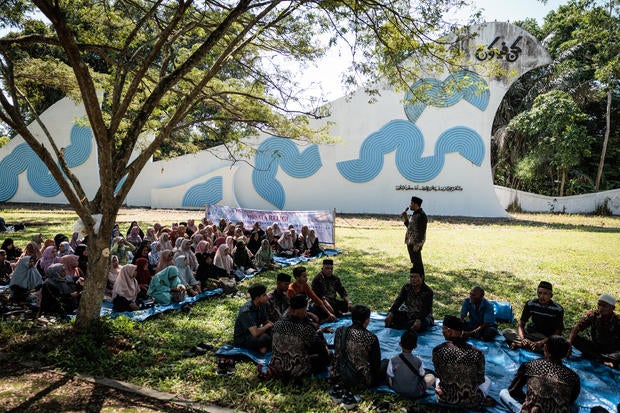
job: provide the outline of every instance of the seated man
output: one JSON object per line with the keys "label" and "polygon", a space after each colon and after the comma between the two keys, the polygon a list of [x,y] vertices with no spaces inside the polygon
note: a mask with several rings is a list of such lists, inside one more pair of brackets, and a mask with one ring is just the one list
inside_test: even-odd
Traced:
{"label": "seated man", "polygon": [[[552,335],[561,335],[564,326],[563,321],[564,311],[562,307],[551,299],[553,296],[552,285],[546,281],[541,281],[538,286],[537,291],[538,298],[530,300],[525,304],[517,332],[513,329],[506,329],[502,332],[511,349],[523,347],[533,351],[542,352],[545,341]],[[526,326],[527,321],[531,318],[531,323]]]}
{"label": "seated man", "polygon": [[[339,278],[333,274],[333,259],[324,259],[322,269],[315,277],[312,282],[312,289],[318,297],[320,297],[324,302],[328,302],[333,309],[336,317],[341,317],[343,313],[349,312],[352,304],[344,287]],[[321,308],[314,306],[311,310],[321,319],[325,319],[327,315]],[[337,300],[337,294],[339,294],[342,300]]]}
{"label": "seated man", "polygon": [[[465,323],[464,337],[471,337],[488,341],[493,341],[495,337],[498,333],[493,306],[488,300],[484,298],[484,290],[479,286],[475,286],[470,292],[470,297],[465,299],[462,306],[460,316]],[[464,320],[469,314],[469,321]]]}
{"label": "seated man", "polygon": [[416,331],[406,330],[402,335],[399,344],[403,352],[389,361],[386,372],[388,383],[391,388],[402,396],[411,399],[419,398],[426,394],[426,390],[434,385],[436,377],[432,374],[426,374],[422,360],[412,353],[417,346],[418,337]]}
{"label": "seated man", "polygon": [[433,291],[424,282],[424,278],[413,268],[410,269],[410,282],[403,286],[398,296],[391,307],[385,321],[385,326],[397,329],[410,329],[416,331],[425,331],[434,324],[432,313]]}
{"label": "seated man", "polygon": [[366,329],[370,321],[370,309],[363,305],[355,305],[351,311],[352,325],[340,327],[336,330],[334,341],[335,348],[331,371],[334,381],[342,383],[346,388],[358,390],[376,386],[383,378],[384,374],[381,365],[381,353],[379,341],[376,335]]}
{"label": "seated man", "polygon": [[485,397],[492,382],[485,375],[485,359],[482,351],[466,342],[463,336],[464,322],[457,317],[448,315],[444,318],[442,331],[446,342],[435,347],[432,352],[432,359],[438,379],[435,387],[438,402],[459,406],[468,409],[480,409],[486,405],[494,405],[493,400]]}
{"label": "seated man", "polygon": [[284,317],[275,323],[273,329],[273,349],[269,367],[272,374],[276,377],[288,380],[292,379],[296,380],[308,375],[324,371],[329,362],[329,356],[325,339],[308,321],[306,316],[307,306],[307,297],[303,294],[298,294],[290,299],[290,306]]}
{"label": "seated man", "polygon": [[[562,359],[568,354],[570,347],[569,343],[562,337],[553,334],[544,344],[544,358],[524,362],[519,368],[508,389],[501,390],[500,397],[503,402],[510,407],[513,412],[561,412],[578,411],[573,404],[580,392],[580,379],[576,373],[562,364]],[[523,386],[527,386],[527,393],[523,392]]]}
{"label": "seated man", "polygon": [[272,338],[270,334],[273,324],[268,318],[267,305],[266,307],[267,300],[266,287],[261,284],[254,284],[248,289],[251,299],[239,309],[234,328],[234,346],[249,349],[264,354],[271,349],[272,342]]}
{"label": "seated man", "polygon": [[[616,300],[609,294],[602,294],[598,300],[598,309],[589,311],[584,315],[574,327],[569,335],[568,342],[581,351],[584,357],[604,362],[608,366],[616,369],[620,369],[620,315],[614,313]],[[585,330],[590,327],[590,340],[579,336],[580,332]]]}
{"label": "seated man", "polygon": [[0,285],[8,285],[11,279],[11,275],[13,271],[12,267],[10,263],[6,258],[7,255],[5,250],[0,249]]}
{"label": "seated man", "polygon": [[288,288],[291,280],[291,276],[284,273],[279,273],[277,276],[277,281],[276,288],[268,294],[268,307],[269,319],[273,322],[280,320],[289,307],[290,301],[287,295]]}
{"label": "seated man", "polygon": [[293,274],[295,281],[290,284],[287,291],[287,295],[289,299],[296,295],[301,293],[304,294],[313,301],[315,305],[322,309],[326,315],[326,318],[320,320],[320,322],[335,321],[336,319],[333,313],[334,312],[329,302],[325,302],[319,298],[308,284],[307,281],[307,273],[305,267],[297,267],[293,269]]}

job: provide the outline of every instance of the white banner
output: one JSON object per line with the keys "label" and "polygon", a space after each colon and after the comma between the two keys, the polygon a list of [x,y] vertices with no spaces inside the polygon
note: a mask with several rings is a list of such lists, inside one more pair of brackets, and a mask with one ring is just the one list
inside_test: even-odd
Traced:
{"label": "white banner", "polygon": [[258,222],[263,230],[275,222],[283,230],[287,229],[290,225],[293,225],[297,233],[300,233],[302,225],[307,225],[310,229],[314,229],[320,243],[329,244],[335,244],[334,235],[334,213],[329,211],[269,211],[237,208],[225,206],[211,205],[207,205],[205,217],[217,225],[222,217],[234,223],[239,221],[243,222],[246,228],[250,228],[254,223]]}

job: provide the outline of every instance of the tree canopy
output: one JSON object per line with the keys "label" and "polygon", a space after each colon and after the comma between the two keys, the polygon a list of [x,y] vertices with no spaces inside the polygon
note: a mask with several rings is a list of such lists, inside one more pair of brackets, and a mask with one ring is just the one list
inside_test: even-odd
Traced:
{"label": "tree canopy", "polygon": [[[7,0],[0,5],[0,24],[16,30],[0,38],[0,121],[25,140],[40,157],[87,228],[91,275],[87,278],[76,324],[78,328],[86,327],[98,317],[108,266],[106,251],[116,214],[147,160],[163,149],[173,153],[182,141],[184,146],[234,142],[262,131],[280,137],[318,140],[327,138],[327,129],[313,130],[308,120],[326,115],[319,99],[311,106],[298,104],[304,96],[285,62],[313,62],[339,41],[351,48],[353,58],[346,82],[354,87],[363,82],[371,93],[380,78],[403,88],[415,78],[423,62],[451,66],[459,56],[459,49],[439,36],[452,28],[443,18],[445,12],[466,2],[459,0],[417,1],[395,0],[381,1],[313,1],[107,0]],[[50,147],[42,145],[26,126],[32,121],[42,123],[38,115],[57,99],[66,95],[83,103],[97,148],[100,187],[94,196],[88,197],[75,175],[69,169],[61,151],[43,126]],[[98,234],[93,230],[95,213],[103,214]],[[139,136],[150,135],[149,142],[140,145]]]}
{"label": "tree canopy", "polygon": [[[620,48],[620,18],[614,2],[598,2],[587,0],[573,0],[546,15],[542,28],[532,19],[516,23],[538,37],[547,48],[553,59],[552,65],[531,71],[516,82],[506,96],[496,116],[494,127],[493,163],[496,183],[542,194],[558,195],[557,176],[527,167],[539,164],[532,160],[546,157],[538,143],[545,136],[541,134],[524,134],[522,128],[506,128],[512,118],[523,112],[531,110],[537,96],[556,90],[566,92],[586,116],[581,125],[586,127],[583,138],[594,137],[590,153],[582,152],[579,161],[567,168],[565,193],[569,195],[591,192],[595,190],[616,188],[620,186],[620,170],[609,166],[620,162],[620,127],[617,121],[618,105],[620,101],[620,68],[619,64]],[[565,118],[566,122],[572,122],[571,118]]]}

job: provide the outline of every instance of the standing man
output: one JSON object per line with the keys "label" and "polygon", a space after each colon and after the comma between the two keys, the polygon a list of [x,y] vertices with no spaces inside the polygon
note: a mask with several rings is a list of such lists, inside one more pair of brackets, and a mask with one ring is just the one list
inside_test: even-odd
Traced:
{"label": "standing man", "polygon": [[[410,207],[404,210],[401,215],[404,220],[404,224],[407,228],[405,239],[405,243],[414,269],[418,273],[423,277],[425,275],[421,252],[426,236],[426,232],[428,219],[421,207],[423,200],[420,198],[415,196],[411,198]],[[407,210],[410,208],[413,212],[410,218],[407,214]]]}

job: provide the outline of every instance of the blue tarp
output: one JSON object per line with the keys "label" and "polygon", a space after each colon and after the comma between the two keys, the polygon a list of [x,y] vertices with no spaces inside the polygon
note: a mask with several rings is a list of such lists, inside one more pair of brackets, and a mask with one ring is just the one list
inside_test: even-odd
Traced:
{"label": "blue tarp", "polygon": [[[581,393],[576,403],[579,407],[579,412],[589,412],[593,406],[602,406],[611,412],[616,411],[616,406],[620,401],[620,371],[612,369],[601,364],[582,358],[577,350],[573,349],[573,355],[565,361],[565,365],[577,372],[581,380]],[[508,387],[520,364],[526,361],[541,357],[541,355],[525,350],[510,350],[506,344],[501,334],[494,342],[485,342],[477,340],[468,341],[484,352],[486,361],[486,374],[492,381],[489,395],[499,402],[495,408],[488,408],[487,411],[496,412],[508,412],[509,410],[500,403],[499,394],[500,390]],[[390,358],[400,353],[399,341],[403,331],[385,328],[384,324],[385,314],[377,313],[372,313],[368,329],[378,336],[381,346],[382,358]],[[418,348],[413,352],[423,360],[425,368],[434,369],[432,361],[432,349],[444,341],[440,322],[427,332],[420,334],[418,341]],[[216,355],[225,355],[233,357],[244,356],[259,364],[265,364],[269,362],[271,354],[262,355],[232,346],[224,346],[217,351]],[[426,397],[420,400],[422,404],[436,404],[433,390],[429,390]],[[351,323],[350,319],[340,319],[333,323],[324,324],[334,328]],[[329,344],[333,344],[334,333],[325,333],[325,338]],[[384,392],[393,392],[388,386],[381,386],[373,390]]]}
{"label": "blue tarp", "polygon": [[324,251],[313,257],[303,257],[303,256],[288,258],[274,256],[274,261],[284,267],[295,265],[303,262],[307,262],[321,257],[328,256],[334,256],[340,253],[342,250],[330,249],[324,249]]}
{"label": "blue tarp", "polygon": [[151,308],[130,312],[115,312],[113,311],[111,302],[104,301],[100,314],[102,316],[110,316],[112,319],[120,316],[124,316],[136,321],[143,321],[152,316],[168,311],[180,309],[184,305],[188,303],[192,303],[205,298],[222,294],[223,290],[219,288],[211,290],[205,291],[200,294],[193,297],[186,297],[184,301],[177,303],[172,303],[168,305],[156,305]]}

